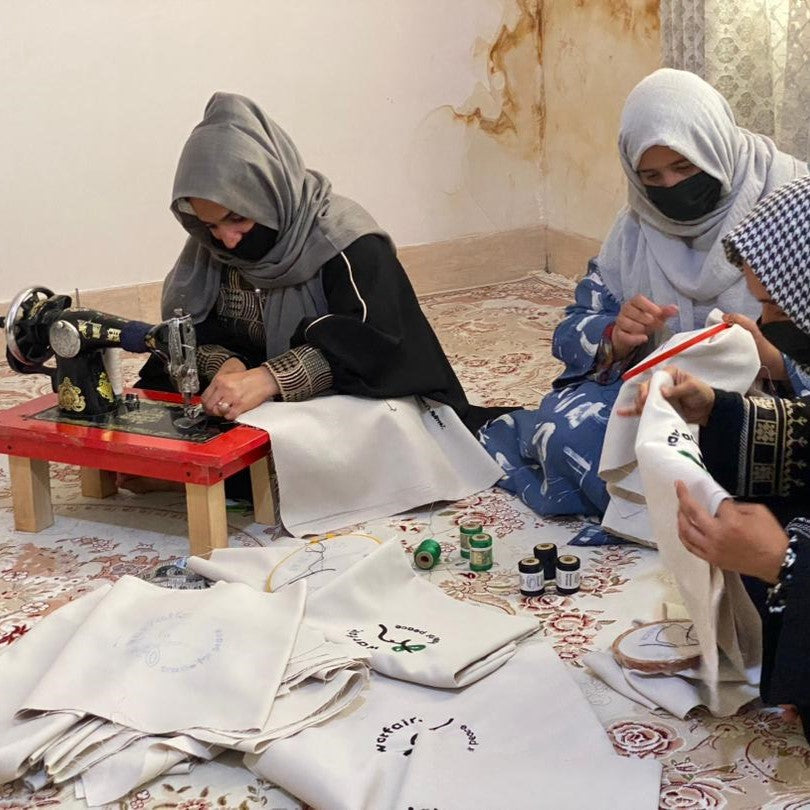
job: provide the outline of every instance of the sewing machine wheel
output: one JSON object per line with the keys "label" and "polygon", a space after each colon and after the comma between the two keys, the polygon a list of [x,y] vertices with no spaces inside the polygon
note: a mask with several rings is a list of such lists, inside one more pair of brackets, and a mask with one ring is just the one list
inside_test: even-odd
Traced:
{"label": "sewing machine wheel", "polygon": [[4,323],[6,344],[8,351],[23,367],[40,367],[54,354],[49,345],[43,346],[31,339],[24,327],[25,321],[35,313],[40,304],[54,295],[52,291],[43,287],[31,287],[22,291],[15,296],[11,303]]}

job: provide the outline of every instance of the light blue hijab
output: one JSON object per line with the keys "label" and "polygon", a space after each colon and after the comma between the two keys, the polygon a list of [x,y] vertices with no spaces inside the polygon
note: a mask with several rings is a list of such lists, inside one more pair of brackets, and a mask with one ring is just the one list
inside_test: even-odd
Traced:
{"label": "light blue hijab", "polygon": [[[661,68],[640,82],[628,96],[622,115],[619,139],[620,162],[628,179],[628,204],[618,217],[596,260],[605,284],[616,299],[623,302],[641,293],[660,305],[675,304],[680,309],[675,329],[690,330],[704,326],[706,316],[713,307],[758,317],[760,307],[748,291],[741,273],[727,261],[721,238],[737,225],[765,195],[789,180],[808,173],[807,164],[777,150],[772,140],[738,127],[728,103],[721,94],[696,75],[685,71]],[[721,197],[715,209],[697,221],[684,223],[667,218],[650,201],[636,170],[644,152],[655,144],[669,147],[721,182]]]}

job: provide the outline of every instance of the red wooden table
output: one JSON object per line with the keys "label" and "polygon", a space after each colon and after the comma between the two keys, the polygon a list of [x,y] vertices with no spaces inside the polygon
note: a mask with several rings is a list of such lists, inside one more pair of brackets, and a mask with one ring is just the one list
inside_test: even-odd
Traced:
{"label": "red wooden table", "polygon": [[[11,480],[15,528],[21,531],[37,532],[53,524],[49,471],[49,461],[81,466],[82,492],[87,497],[106,497],[116,492],[115,473],[122,473],[185,483],[191,552],[200,555],[228,544],[224,479],[246,467],[250,468],[256,522],[270,524],[275,521],[275,507],[270,477],[270,441],[267,432],[240,424],[203,443],[138,434],[102,427],[92,427],[33,418],[57,403],[57,394],[49,394],[0,412],[0,452],[8,454]],[[180,403],[182,398],[176,394],[137,390],[141,401]]]}

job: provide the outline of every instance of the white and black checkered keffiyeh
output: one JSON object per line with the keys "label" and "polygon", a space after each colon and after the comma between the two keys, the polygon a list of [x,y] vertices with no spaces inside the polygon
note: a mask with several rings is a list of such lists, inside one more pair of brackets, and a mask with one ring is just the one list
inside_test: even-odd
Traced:
{"label": "white and black checkered keffiyeh", "polygon": [[805,176],[787,183],[763,199],[723,240],[727,258],[731,263],[740,267],[746,263],[762,283],[774,301],[803,332],[810,334],[810,177]]}

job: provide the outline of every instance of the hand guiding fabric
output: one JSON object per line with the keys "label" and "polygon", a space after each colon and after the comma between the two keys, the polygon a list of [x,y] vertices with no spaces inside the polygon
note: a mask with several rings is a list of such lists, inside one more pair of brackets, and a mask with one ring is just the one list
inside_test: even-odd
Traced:
{"label": "hand guiding fabric", "polygon": [[754,339],[762,366],[760,377],[768,377],[773,381],[787,379],[787,374],[782,353],[765,338],[755,321],[741,314],[728,313],[723,316],[724,323],[736,324],[747,330]]}
{"label": "hand guiding fabric", "polygon": [[623,304],[616,320],[612,335],[612,340],[614,355],[617,359],[623,359],[634,349],[648,341],[650,336],[660,329],[664,327],[668,319],[678,314],[678,308],[672,305],[658,306],[644,296],[638,294]]}
{"label": "hand guiding fabric", "polygon": [[229,358],[222,366],[202,395],[201,400],[206,413],[235,421],[240,415],[277,395],[279,388],[275,378],[265,366],[261,366],[247,370],[242,362],[235,358]]}
{"label": "hand guiding fabric", "polygon": [[750,575],[769,583],[776,582],[788,544],[788,536],[769,509],[760,504],[738,503],[728,499],[722,502],[715,516],[710,515],[690,494],[684,482],[678,480],[675,485],[679,503],[678,518],[678,534],[683,545],[693,554],[722,569]]}
{"label": "hand guiding fabric", "polygon": [[[675,367],[667,367],[662,370],[666,372],[673,378],[673,386],[661,387],[661,394],[674,407],[687,423],[705,426],[713,410],[715,399],[714,389],[698,378],[688,374]],[[634,404],[630,407],[617,409],[620,416],[634,417],[641,415],[649,390],[649,382],[640,384]]]}

